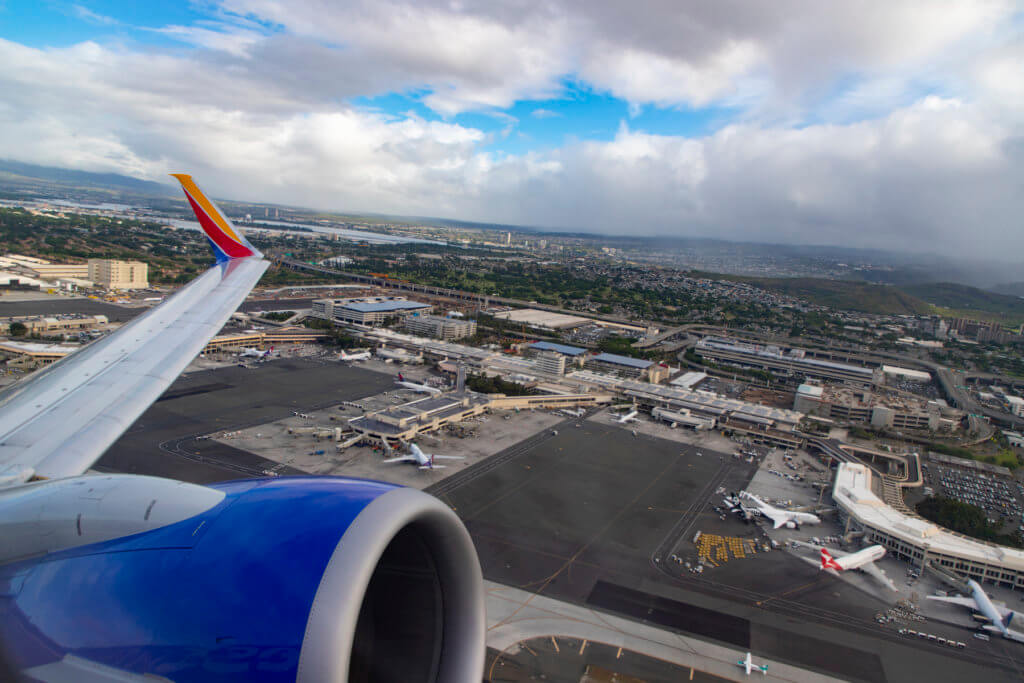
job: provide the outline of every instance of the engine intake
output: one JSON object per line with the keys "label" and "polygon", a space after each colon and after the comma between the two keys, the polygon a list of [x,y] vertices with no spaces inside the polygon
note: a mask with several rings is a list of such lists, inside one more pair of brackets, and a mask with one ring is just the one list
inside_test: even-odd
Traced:
{"label": "engine intake", "polygon": [[435,681],[480,681],[483,673],[485,618],[482,577],[472,540],[456,515],[438,500],[414,489],[396,489],[374,500],[358,516],[340,540],[324,572],[312,606],[299,660],[297,681],[351,681],[355,683],[429,683]]}

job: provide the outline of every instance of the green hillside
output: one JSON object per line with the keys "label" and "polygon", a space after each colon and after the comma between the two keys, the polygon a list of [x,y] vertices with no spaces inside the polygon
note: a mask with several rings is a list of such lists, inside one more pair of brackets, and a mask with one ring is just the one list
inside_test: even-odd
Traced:
{"label": "green hillside", "polygon": [[714,275],[705,273],[694,273],[698,276],[746,282],[753,285],[805,300],[811,303],[839,309],[881,314],[930,314],[932,310],[928,303],[893,286],[873,284],[861,281],[835,280],[819,278],[768,278]]}
{"label": "green hillside", "polygon": [[961,284],[942,282],[903,286],[901,289],[931,304],[944,308],[963,311],[976,311],[1011,316],[1024,316],[1024,299],[1017,297],[983,290]]}

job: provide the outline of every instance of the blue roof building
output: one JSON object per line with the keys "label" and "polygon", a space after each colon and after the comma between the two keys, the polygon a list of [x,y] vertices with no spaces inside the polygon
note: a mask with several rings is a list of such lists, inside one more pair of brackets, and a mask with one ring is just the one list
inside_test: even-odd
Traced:
{"label": "blue roof building", "polygon": [[586,368],[598,371],[615,373],[628,377],[640,377],[655,363],[651,361],[608,353],[600,353],[586,360]]}
{"label": "blue roof building", "polygon": [[432,306],[399,297],[368,297],[364,298],[336,299],[322,299],[314,301],[312,307],[315,316],[341,323],[352,323],[366,325],[379,325],[389,318],[416,313],[428,313],[432,311]]}
{"label": "blue roof building", "polygon": [[530,350],[543,351],[553,351],[565,355],[576,357],[585,354],[587,349],[550,342],[543,341],[530,344]]}

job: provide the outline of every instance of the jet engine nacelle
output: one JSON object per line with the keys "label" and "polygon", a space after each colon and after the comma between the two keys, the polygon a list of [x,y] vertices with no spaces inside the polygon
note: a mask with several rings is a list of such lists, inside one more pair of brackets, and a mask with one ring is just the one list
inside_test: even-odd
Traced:
{"label": "jet engine nacelle", "polygon": [[157,529],[80,546],[0,567],[0,639],[13,663],[31,679],[86,680],[86,673],[145,674],[187,681],[376,681],[403,683],[481,680],[485,653],[484,592],[478,559],[467,531],[447,505],[419,491],[371,481],[306,477],[242,481],[215,485],[224,498],[205,511]]}
{"label": "jet engine nacelle", "polygon": [[794,529],[798,528],[798,524],[794,521],[787,521],[785,524],[786,527],[790,529]]}

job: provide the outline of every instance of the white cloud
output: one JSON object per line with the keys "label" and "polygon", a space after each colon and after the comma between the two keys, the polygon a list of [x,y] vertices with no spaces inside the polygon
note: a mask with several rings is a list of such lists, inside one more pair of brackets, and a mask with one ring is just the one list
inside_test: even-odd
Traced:
{"label": "white cloud", "polygon": [[[445,216],[629,234],[668,234],[901,248],[996,256],[1024,248],[1024,235],[1016,227],[1024,206],[1019,186],[1024,173],[1022,43],[1012,30],[985,42],[1003,5],[951,2],[949,17],[923,18],[915,5],[892,1],[863,16],[861,10],[789,12],[744,4],[748,12],[705,4],[663,14],[593,4],[585,14],[570,7],[484,5],[473,11],[455,11],[449,6],[372,3],[339,14],[331,3],[286,8],[270,0],[232,0],[224,16],[245,16],[240,26],[165,27],[202,49],[170,53],[84,43],[60,49],[35,49],[0,39],[0,149],[6,158],[158,179],[169,171],[192,171],[203,185],[221,196],[348,210]],[[472,127],[353,108],[346,102],[357,95],[428,88],[427,104],[449,114],[471,107],[517,123],[501,109],[523,97],[542,98],[558,90],[567,74],[629,99],[632,105],[732,102],[748,107],[746,114],[708,137],[657,136],[623,125],[610,142],[578,141],[550,151],[508,156],[487,151],[494,138]],[[849,71],[859,74],[832,114],[806,126],[804,111],[809,94]],[[948,48],[957,57],[943,95],[914,95],[913,84],[936,53]],[[286,28],[266,37],[258,26],[276,22]],[[958,23],[974,37],[967,39],[950,28]],[[547,116],[541,103],[531,116]]]}

